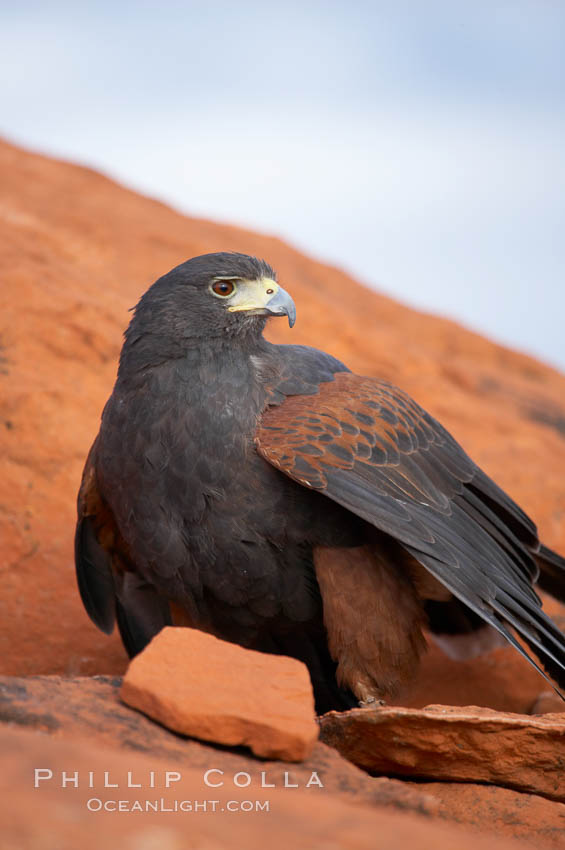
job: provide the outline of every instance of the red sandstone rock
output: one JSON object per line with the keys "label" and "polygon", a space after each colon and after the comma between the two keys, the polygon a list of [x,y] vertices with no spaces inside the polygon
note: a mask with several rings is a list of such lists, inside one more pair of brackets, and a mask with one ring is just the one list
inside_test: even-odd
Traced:
{"label": "red sandstone rock", "polygon": [[[523,843],[476,835],[466,830],[413,815],[352,804],[326,793],[323,788],[297,789],[262,789],[255,775],[248,787],[238,788],[232,781],[214,789],[206,786],[200,773],[189,769],[179,770],[169,762],[137,754],[116,753],[87,742],[58,740],[33,732],[0,729],[2,764],[0,775],[0,815],[2,847],[24,850],[97,850],[101,847],[118,847],[154,850],[182,850],[186,848],[263,850],[327,848],[338,850],[389,850],[394,847],[422,850],[526,850]],[[122,799],[126,810],[90,812],[87,807],[88,800],[114,806]],[[61,788],[61,772],[78,772],[79,787]],[[52,770],[52,779],[46,778],[34,789],[35,768]],[[131,809],[137,800],[142,807],[148,801],[161,807],[159,811],[140,812]],[[192,811],[172,811],[175,801],[192,805]],[[166,788],[166,772],[181,775]],[[118,788],[104,788],[104,772]],[[269,810],[255,810],[255,801],[269,804]],[[128,773],[141,788],[128,788]],[[194,811],[194,803],[207,803],[207,810]],[[241,810],[242,801],[251,801],[251,810]],[[149,787],[151,772],[154,776],[154,788]],[[90,771],[94,787],[88,787]]]}
{"label": "red sandstone rock", "polygon": [[565,714],[552,714],[534,717],[497,712],[473,706],[460,707],[430,706],[424,709],[385,707],[352,710],[344,713],[330,712],[321,718],[321,738],[358,766],[374,772],[423,778],[492,783],[542,795],[561,802],[565,801],[564,765],[565,761]]}
{"label": "red sandstone rock", "polygon": [[129,705],[143,712],[173,731],[201,739],[231,746],[246,745],[258,756],[299,762],[310,755],[318,736],[311,681],[306,666],[295,659],[247,650],[197,630],[181,627],[167,627],[160,632],[141,653],[132,660],[123,681],[121,697]]}
{"label": "red sandstone rock", "polygon": [[[0,568],[0,670],[13,673],[122,673],[127,663],[117,635],[109,640],[89,623],[76,593],[72,565],[74,503],[82,466],[112,384],[128,310],[157,275],[190,256],[204,251],[234,249],[267,257],[297,301],[299,320],[293,333],[274,321],[269,331],[272,341],[310,344],[331,351],[360,373],[378,375],[401,385],[449,427],[468,451],[536,520],[546,543],[565,553],[565,405],[565,377],[530,358],[506,350],[450,322],[417,313],[362,287],[338,270],[314,262],[275,239],[179,215],[167,207],[126,190],[94,172],[27,153],[0,142],[0,261],[3,270],[0,291]],[[94,822],[81,797],[63,798],[58,790],[30,796],[29,775],[40,760],[92,769],[120,756],[98,753],[100,744],[158,751],[176,764],[209,765],[209,746],[176,737],[106,696],[95,697],[96,684],[58,682],[59,707],[38,679],[18,684],[22,702],[0,700],[0,714],[6,722],[27,724],[59,736],[86,731],[98,750],[62,742],[54,749],[47,740],[0,731],[5,791],[0,792],[2,843],[11,847],[88,847],[123,844],[177,848],[196,841],[200,846],[271,846],[297,844],[297,833],[308,847],[329,841],[339,846],[471,847],[463,831],[436,832],[433,823],[394,820],[357,806],[354,817],[332,802],[325,807],[299,789],[265,828],[246,815],[234,830],[234,816],[200,822],[175,817],[101,816]],[[432,648],[418,677],[398,698],[413,705],[474,702],[508,711],[546,711],[550,703],[537,700],[544,683],[509,647],[465,663],[451,661]],[[425,784],[442,802],[442,814],[499,833],[508,823],[524,827],[513,832],[539,847],[543,841],[558,842],[563,805],[494,787],[477,791],[476,785]],[[310,764],[324,770],[324,787],[362,799],[433,812],[429,796],[405,789],[393,780],[369,778],[318,742],[309,761],[291,768],[304,778]],[[425,750],[426,740],[411,738],[400,715],[386,731],[398,751],[414,749],[416,762]],[[493,744],[481,769],[512,762],[506,748],[508,730],[490,737]],[[252,761],[239,753],[217,750],[213,758],[221,767],[245,770]],[[565,626],[564,608],[549,602],[550,613]],[[286,765],[266,763],[279,785]],[[453,764],[462,740],[452,738],[447,760]],[[519,754],[530,760],[529,749],[516,754],[514,779],[523,775]],[[532,769],[541,779],[545,763],[533,754]],[[511,846],[472,839],[473,848]],[[427,729],[429,749],[444,739]],[[547,764],[563,750],[559,738]]]}
{"label": "red sandstone rock", "polygon": [[[135,751],[156,757],[173,769],[180,770],[192,769],[202,778],[210,766],[224,772],[218,775],[228,779],[239,773],[248,773],[257,778],[262,770],[276,788],[284,788],[285,772],[290,771],[290,781],[303,790],[314,771],[319,776],[326,793],[373,808],[386,806],[395,810],[436,816],[474,828],[484,834],[528,840],[531,847],[560,850],[565,832],[565,805],[533,795],[497,787],[464,783],[430,782],[423,784],[372,777],[341,757],[336,751],[318,741],[309,760],[290,766],[282,762],[259,761],[241,752],[214,748],[195,740],[181,738],[124,705],[118,698],[119,679],[42,677],[20,678],[0,677],[0,722],[50,732],[58,739],[87,738],[90,745],[96,748],[128,753]],[[317,794],[317,788],[311,785],[310,794]]]}
{"label": "red sandstone rock", "polygon": [[563,701],[554,691],[544,691],[538,695],[534,703],[530,709],[529,714],[533,715],[555,713],[562,713],[565,709]]}
{"label": "red sandstone rock", "polygon": [[[395,697],[389,700],[389,704],[419,708],[432,704],[455,705],[471,705],[478,704],[504,712],[531,714],[533,705],[546,684],[534,668],[524,662],[523,658],[510,646],[498,648],[475,658],[463,661],[449,658],[429,639],[428,651],[423,656],[418,674],[414,681],[406,682]],[[561,708],[552,707],[552,711],[565,709],[565,703],[555,695],[556,705],[560,704]]]}
{"label": "red sandstone rock", "polygon": [[[542,797],[499,787],[466,783],[426,782],[426,791],[440,801],[438,815],[445,820],[458,823],[483,834],[487,832],[494,837],[510,837],[526,841],[537,850],[563,850],[565,843],[565,804],[548,800]],[[419,784],[414,790],[420,790]]]}
{"label": "red sandstone rock", "polygon": [[182,738],[123,704],[118,694],[121,681],[118,677],[68,678],[50,677],[0,677],[0,724],[12,724],[53,734],[58,738],[85,738],[96,747],[128,752],[136,751],[157,757],[178,769],[190,768],[200,772],[201,777],[211,767],[222,771],[224,776],[231,777],[240,772],[247,772],[259,777],[262,770],[275,787],[284,787],[286,773],[291,783],[305,789],[314,773],[319,777],[326,792],[360,803],[383,806],[430,815],[436,812],[439,803],[424,791],[397,780],[371,777],[341,756],[333,749],[318,741],[310,757],[303,762],[290,765],[279,761],[258,760],[242,751],[214,747],[196,740]]}
{"label": "red sandstone rock", "polygon": [[[82,674],[123,672],[128,661],[116,634],[110,639],[96,630],[84,613],[74,582],[72,545],[76,493],[85,456],[98,429],[100,413],[113,385],[122,332],[129,319],[128,310],[156,277],[190,256],[207,251],[233,249],[264,256],[273,263],[298,305],[298,323],[291,333],[282,322],[272,322],[268,333],[274,341],[310,344],[330,351],[359,373],[378,375],[399,384],[444,422],[477,461],[533,515],[547,543],[565,553],[565,404],[565,377],[530,358],[495,345],[449,321],[417,313],[364,288],[337,269],[315,262],[274,238],[183,216],[163,205],[129,191],[92,171],[25,152],[0,142],[0,263],[3,267],[0,294],[0,564],[3,585],[0,603],[0,672],[16,675],[45,673]],[[528,711],[544,683],[510,650],[500,652],[459,666],[435,651],[407,696],[413,704],[473,702],[513,711]]]}

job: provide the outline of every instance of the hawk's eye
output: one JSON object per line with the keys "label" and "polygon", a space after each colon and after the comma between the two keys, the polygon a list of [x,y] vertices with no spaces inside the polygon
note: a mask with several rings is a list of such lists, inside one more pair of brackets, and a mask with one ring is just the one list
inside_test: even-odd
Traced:
{"label": "hawk's eye", "polygon": [[211,289],[214,294],[220,297],[227,297],[231,295],[235,292],[236,286],[236,282],[233,280],[218,280],[212,284]]}

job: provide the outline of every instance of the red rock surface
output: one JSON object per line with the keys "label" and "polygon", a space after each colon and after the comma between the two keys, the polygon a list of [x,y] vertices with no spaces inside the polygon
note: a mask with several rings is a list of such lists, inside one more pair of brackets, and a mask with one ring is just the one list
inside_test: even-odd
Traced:
{"label": "red rock surface", "polygon": [[423,778],[492,783],[542,795],[565,803],[564,767],[565,763],[565,714],[550,714],[532,717],[499,712],[474,706],[459,707],[431,706],[421,709],[386,707],[355,709],[344,713],[330,712],[321,718],[321,739],[359,766],[370,771]]}
{"label": "red rock surface", "polygon": [[[412,311],[357,284],[341,271],[315,262],[274,238],[183,216],[161,204],[128,191],[95,172],[28,153],[4,143],[0,145],[0,261],[3,270],[0,294],[0,457],[0,569],[3,573],[0,606],[0,671],[8,674],[53,673],[123,673],[127,661],[116,634],[109,640],[87,620],[74,585],[72,557],[75,498],[84,459],[98,426],[101,409],[113,385],[122,332],[129,319],[128,310],[154,279],[180,261],[204,251],[234,249],[263,256],[272,262],[298,305],[298,323],[292,332],[281,322],[271,322],[271,339],[316,345],[332,352],[360,373],[379,375],[400,384],[446,424],[480,464],[534,516],[547,543],[565,552],[565,378],[556,371],[466,331],[454,323]],[[411,691],[412,703],[475,703],[526,712],[546,685],[510,650],[456,668],[436,651]]]}
{"label": "red rock surface", "polygon": [[[0,141],[0,459],[0,672],[17,676],[42,673],[79,674],[122,673],[128,664],[117,635],[108,640],[87,619],[75,589],[72,550],[76,492],[84,459],[97,429],[101,410],[112,387],[128,310],[157,276],[192,255],[215,250],[237,250],[266,257],[298,303],[298,324],[291,333],[282,322],[272,322],[268,333],[273,341],[310,344],[330,351],[359,373],[377,375],[401,385],[445,424],[471,454],[536,520],[546,543],[565,554],[565,377],[532,359],[493,344],[451,322],[417,313],[360,286],[343,272],[308,259],[279,240],[235,228],[185,217],[161,204],[128,191],[95,172],[28,153]],[[190,846],[300,846],[449,848],[523,846],[494,841],[493,835],[527,838],[529,846],[559,847],[564,805],[528,794],[470,784],[426,783],[414,790],[392,779],[368,777],[319,742],[305,764],[292,766],[292,771],[322,770],[329,798],[321,802],[305,789],[289,792],[276,816],[263,824],[258,816],[215,818],[88,815],[82,795],[62,797],[60,788],[30,795],[29,772],[39,763],[88,769],[132,765],[133,756],[116,754],[117,749],[141,749],[152,755],[149,764],[210,766],[210,751],[226,771],[250,768],[251,757],[179,738],[117,702],[116,685],[94,680],[32,679],[0,681],[0,718],[10,726],[0,733],[3,762],[0,797],[3,846],[26,848],[122,846],[172,848]],[[417,678],[397,698],[401,704],[418,707],[434,702],[456,705],[476,704],[523,714],[556,710],[544,681],[508,647],[469,662],[454,662],[432,647]],[[527,785],[546,791],[542,751],[552,771],[561,741],[547,751],[516,750],[514,777],[500,771],[495,779],[517,786],[529,770]],[[406,729],[400,713],[384,737],[415,760],[437,733]],[[411,817],[410,809],[455,820],[488,834],[484,840]],[[507,757],[506,733],[491,736],[492,749],[481,753],[493,765]],[[463,761],[468,730],[464,725],[447,754],[451,764]],[[29,725],[67,741],[16,733],[13,724]],[[386,803],[402,809],[401,819],[369,808]],[[550,600],[548,610],[564,627],[565,609]],[[266,762],[279,784],[287,765]],[[73,740],[76,735],[89,735],[87,748]],[[541,718],[544,737],[554,720]],[[196,793],[191,779],[185,793]]]}
{"label": "red rock surface", "polygon": [[537,697],[534,703],[531,707],[528,713],[532,715],[538,715],[552,713],[562,713],[565,707],[562,699],[553,691],[542,691]]}
{"label": "red rock surface", "polygon": [[[139,850],[214,850],[244,847],[253,850],[296,848],[302,850],[315,848],[363,850],[390,850],[395,847],[422,850],[524,850],[527,845],[509,840],[478,836],[463,829],[411,814],[355,805],[317,788],[315,794],[301,789],[261,789],[255,777],[247,788],[238,788],[232,784],[214,788],[206,787],[201,773],[190,769],[175,771],[168,762],[136,754],[124,754],[106,750],[85,741],[54,740],[35,732],[0,729],[2,764],[0,775],[0,815],[2,847],[24,850],[96,850],[101,847],[121,847]],[[89,812],[86,805],[90,799],[115,807],[121,799],[126,810]],[[144,807],[146,799],[170,810],[144,813],[130,810],[136,800]],[[206,811],[170,811],[176,802],[207,803]],[[61,788],[62,772],[78,772],[79,787]],[[34,772],[37,767],[52,770],[52,779],[45,779],[34,789]],[[250,801],[252,810],[229,811],[235,805]],[[181,775],[166,788],[166,770]],[[253,810],[256,801],[269,803],[269,812]],[[118,788],[103,788],[104,772]],[[127,788],[129,771],[132,781],[145,787]],[[89,772],[93,774],[94,788],[88,788]],[[149,787],[151,771],[154,775],[154,789]]]}
{"label": "red rock surface", "polygon": [[[547,692],[547,684],[510,646],[497,649],[476,658],[464,661],[456,661],[445,656],[442,651],[430,639],[428,652],[423,656],[418,676],[414,682],[406,684],[390,702],[391,704],[415,707],[423,707],[429,704],[462,705],[481,705],[501,711],[522,714],[537,713],[532,710],[541,693]],[[557,712],[565,710],[565,704],[555,693],[551,703],[551,712]]]}
{"label": "red rock surface", "polygon": [[[97,747],[108,750],[145,753],[168,763],[171,769],[193,768],[203,775],[209,768],[220,769],[228,782],[238,772],[249,772],[256,778],[263,772],[275,787],[284,787],[286,775],[290,782],[304,789],[315,772],[327,793],[340,796],[349,801],[372,806],[385,806],[432,816],[438,809],[440,803],[425,790],[394,779],[370,776],[339,755],[336,750],[318,741],[310,757],[302,763],[289,764],[280,761],[258,760],[242,749],[217,748],[196,740],[180,737],[123,704],[119,697],[120,679],[107,677],[0,677],[0,723],[51,733],[57,738],[84,738]],[[312,784],[308,793],[317,793],[317,785]]]}
{"label": "red rock surface", "polygon": [[[425,791],[440,801],[437,816],[473,829],[480,833],[487,831],[494,836],[517,838],[528,842],[537,849],[562,850],[565,845],[565,805],[533,795],[498,787],[465,783],[442,783],[430,782],[425,785]],[[421,786],[415,786],[418,791]]]}
{"label": "red rock surface", "polygon": [[[214,748],[194,740],[181,738],[122,704],[118,695],[120,680],[101,677],[89,678],[30,677],[26,678],[0,677],[0,723],[48,732],[56,738],[84,738],[98,751],[102,750],[125,753],[140,752],[157,758],[171,770],[195,769],[201,778],[210,766],[223,771],[222,775],[229,784],[236,773],[248,771],[256,780],[262,771],[277,788],[284,787],[285,772],[290,772],[290,781],[303,790],[314,771],[320,777],[325,793],[363,806],[376,807],[440,817],[495,836],[520,838],[532,846],[557,850],[563,846],[565,805],[533,795],[497,787],[464,783],[428,782],[421,784],[369,776],[322,743],[317,742],[311,757],[303,763],[290,765],[271,761],[258,762],[241,751]],[[319,789],[312,785],[306,793],[317,794]]]}
{"label": "red rock surface", "polygon": [[311,681],[306,666],[295,659],[248,650],[191,628],[167,627],[162,630],[130,664],[122,684],[121,697],[128,705],[141,711],[171,730],[200,739],[230,746],[248,746],[256,756],[301,762],[310,755],[318,738]]}

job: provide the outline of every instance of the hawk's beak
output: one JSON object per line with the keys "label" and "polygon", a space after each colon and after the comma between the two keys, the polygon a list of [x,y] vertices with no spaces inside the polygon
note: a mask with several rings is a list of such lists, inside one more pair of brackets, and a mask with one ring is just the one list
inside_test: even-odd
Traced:
{"label": "hawk's beak", "polygon": [[279,286],[278,290],[269,300],[265,305],[267,312],[273,315],[279,316],[286,315],[288,318],[289,326],[292,328],[296,320],[296,308],[292,298],[283,288]]}
{"label": "hawk's beak", "polygon": [[259,315],[287,316],[291,328],[294,324],[296,319],[296,309],[292,298],[277,282],[269,278],[264,278],[252,281],[242,280],[236,292],[230,299],[227,309],[231,312],[239,312],[244,311],[250,314]]}

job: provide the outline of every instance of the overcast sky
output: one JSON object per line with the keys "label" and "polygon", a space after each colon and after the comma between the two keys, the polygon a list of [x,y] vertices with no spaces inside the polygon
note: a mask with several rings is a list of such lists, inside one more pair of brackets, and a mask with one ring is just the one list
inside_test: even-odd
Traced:
{"label": "overcast sky", "polygon": [[0,131],[14,142],[101,169],[125,184],[166,201],[188,213],[241,224],[285,238],[309,254],[344,267],[365,282],[405,302],[452,317],[492,337],[565,368],[565,2],[558,0],[363,2],[241,0],[190,2],[28,2],[0,3]]}

